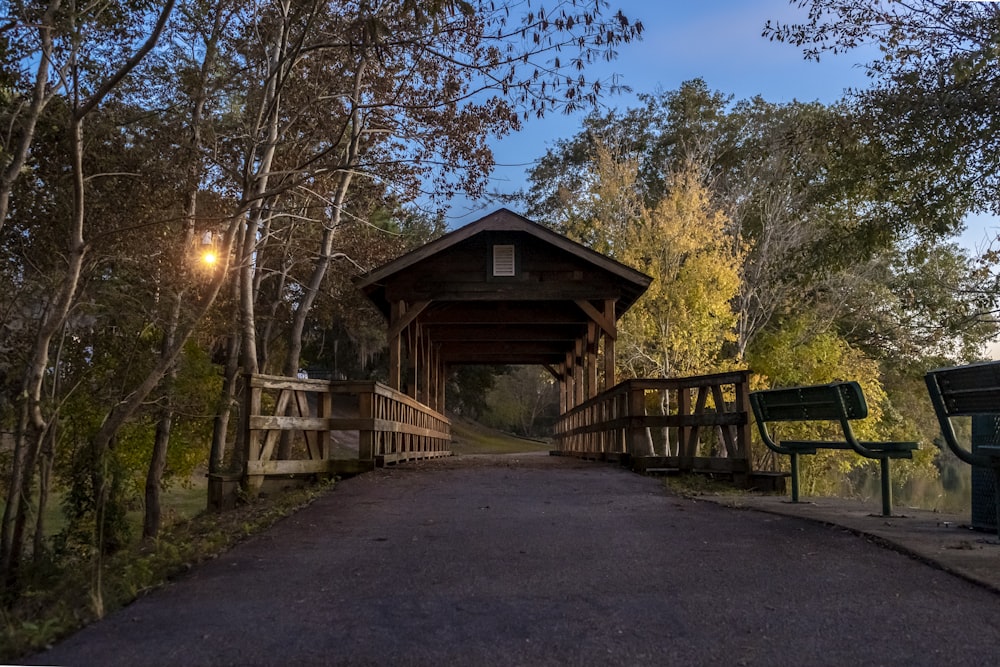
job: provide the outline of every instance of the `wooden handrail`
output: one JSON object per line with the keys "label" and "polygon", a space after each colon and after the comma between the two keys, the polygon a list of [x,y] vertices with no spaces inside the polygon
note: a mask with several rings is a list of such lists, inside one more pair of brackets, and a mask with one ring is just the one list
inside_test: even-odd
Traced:
{"label": "wooden handrail", "polygon": [[[267,477],[334,472],[337,462],[330,458],[332,432],[358,431],[358,456],[356,460],[361,466],[450,454],[450,419],[407,395],[374,381],[333,381],[262,375],[248,377],[248,393],[243,421],[246,443],[246,459],[241,464],[248,489],[252,493],[259,489]],[[302,433],[305,439],[306,459],[275,459],[279,441],[288,433]],[[333,417],[333,402],[344,396],[357,396],[359,414],[355,417]],[[261,414],[264,392],[276,392],[273,414]]]}
{"label": "wooden handrail", "polygon": [[[720,446],[726,459],[744,461],[737,466],[749,471],[750,451],[749,414],[749,369],[694,377],[627,380],[565,412],[556,425],[556,445],[561,451],[582,454],[623,454],[632,457],[651,457],[652,430],[673,429],[677,461],[695,460],[704,429],[719,428],[722,436]],[[646,405],[648,392],[661,393],[660,399],[673,407],[671,414],[648,414]],[[727,392],[732,400],[725,400]]]}

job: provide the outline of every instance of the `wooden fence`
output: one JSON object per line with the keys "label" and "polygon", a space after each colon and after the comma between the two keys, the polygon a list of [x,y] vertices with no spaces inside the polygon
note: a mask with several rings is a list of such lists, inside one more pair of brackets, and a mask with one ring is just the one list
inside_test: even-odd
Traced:
{"label": "wooden fence", "polygon": [[685,378],[627,380],[565,413],[556,425],[556,446],[559,453],[587,458],[626,459],[635,470],[687,471],[727,473],[737,477],[750,475],[751,467],[748,385],[749,370]]}
{"label": "wooden fence", "polygon": [[250,495],[257,493],[268,479],[315,474],[337,474],[361,472],[387,463],[450,455],[450,420],[408,396],[376,382],[330,381],[256,375],[249,378],[243,422],[246,451],[244,470],[246,490]]}

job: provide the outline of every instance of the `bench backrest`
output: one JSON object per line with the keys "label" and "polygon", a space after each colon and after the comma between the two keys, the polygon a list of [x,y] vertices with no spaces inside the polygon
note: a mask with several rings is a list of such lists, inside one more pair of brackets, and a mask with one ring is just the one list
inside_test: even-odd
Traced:
{"label": "bench backrest", "polygon": [[932,370],[925,377],[932,402],[940,416],[962,416],[984,414],[1000,414],[1000,362],[986,362],[976,364]]}
{"label": "bench backrest", "polygon": [[785,388],[757,391],[750,394],[751,405],[758,422],[827,420],[838,421],[845,417],[849,419],[862,419],[868,416],[868,409],[860,385],[854,381],[804,387]]}
{"label": "bench backrest", "polygon": [[951,421],[951,417],[1000,413],[1000,362],[988,362],[963,366],[937,369],[926,373],[925,379],[944,440],[950,449],[964,462],[977,466],[993,466],[993,460],[979,452],[968,451],[959,441]]}

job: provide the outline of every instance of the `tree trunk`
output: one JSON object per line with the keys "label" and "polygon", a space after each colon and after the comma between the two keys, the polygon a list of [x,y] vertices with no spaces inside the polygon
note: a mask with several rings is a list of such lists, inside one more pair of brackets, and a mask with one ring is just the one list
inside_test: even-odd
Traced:
{"label": "tree trunk", "polygon": [[37,511],[33,544],[33,559],[36,564],[40,563],[42,558],[46,551],[45,546],[45,517],[51,490],[51,474],[53,466],[55,452],[57,423],[54,422],[48,432],[43,445],[38,465],[39,471],[39,486]]}
{"label": "tree trunk", "polygon": [[[354,172],[352,168],[357,165],[360,151],[360,142],[364,129],[358,106],[354,104],[351,111],[351,134],[344,161],[345,167],[339,174],[339,180],[332,204],[332,219],[324,232],[320,250],[308,283],[294,314],[292,326],[288,338],[288,348],[284,368],[284,374],[290,377],[297,374],[301,356],[302,338],[307,318],[321,287],[330,263],[335,235],[341,221],[343,208],[350,186]],[[361,100],[361,90],[366,74],[367,57],[361,57],[354,78],[354,100]]]}
{"label": "tree trunk", "polygon": [[[223,472],[229,425],[232,410],[237,394],[240,355],[239,348],[240,338],[236,335],[229,335],[227,341],[227,348],[221,396],[213,425],[213,434],[209,464],[209,473],[215,473]],[[240,443],[236,443],[233,455],[234,459],[239,460]]]}
{"label": "tree trunk", "polygon": [[55,334],[64,324],[75,298],[85,255],[85,245],[83,237],[84,217],[84,180],[82,163],[83,143],[83,118],[74,118],[70,129],[74,150],[74,212],[68,245],[66,274],[49,308],[44,315],[35,338],[32,356],[22,385],[20,422],[16,438],[10,481],[0,540],[0,569],[7,573],[8,584],[15,583],[24,545],[24,532],[36,463],[45,433],[49,425],[43,414],[42,403],[42,391],[48,367],[50,345]]}
{"label": "tree trunk", "polygon": [[173,417],[171,407],[166,407],[157,424],[155,433],[153,449],[147,473],[145,485],[145,507],[142,534],[143,539],[155,539],[158,535],[161,525],[161,505],[160,501],[163,475],[166,463]]}

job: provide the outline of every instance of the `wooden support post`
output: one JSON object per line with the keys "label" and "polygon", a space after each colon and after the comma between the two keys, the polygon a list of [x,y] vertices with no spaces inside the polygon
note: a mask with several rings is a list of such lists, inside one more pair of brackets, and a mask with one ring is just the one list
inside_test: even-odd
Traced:
{"label": "wooden support post", "polygon": [[446,393],[448,373],[449,370],[444,361],[439,359],[440,371],[438,381],[439,386],[438,393],[438,412],[444,414],[446,410]]}
{"label": "wooden support post", "polygon": [[585,362],[584,364],[586,372],[586,399],[594,398],[599,392],[598,385],[598,366],[597,362],[598,330],[596,323],[589,322],[587,328],[587,337],[585,349]]}
{"label": "wooden support post", "polygon": [[[677,398],[678,416],[684,416],[691,414],[691,400],[690,389],[685,386],[681,386],[676,390],[677,394]],[[689,456],[687,449],[689,437],[690,427],[683,426],[679,426],[676,430],[677,453],[679,457]]]}
{"label": "wooden support post", "polygon": [[[374,462],[376,452],[375,431],[368,429],[359,429],[359,449],[358,456],[360,462]],[[363,424],[371,424],[375,418],[374,407],[375,396],[372,390],[366,390],[359,394],[359,417]]]}
{"label": "wooden support post", "polygon": [[248,428],[252,417],[260,416],[261,408],[261,387],[253,387],[253,376],[247,375],[245,379],[245,398],[244,417],[242,421],[244,425],[244,431],[246,460],[239,462],[244,476],[244,485],[246,494],[252,498],[258,494],[263,484],[263,474],[250,475],[248,471],[250,461],[260,461],[262,451],[261,432]]}
{"label": "wooden support post", "polygon": [[566,355],[565,367],[566,385],[566,411],[570,411],[575,405],[574,398],[575,394],[574,385],[574,370],[573,353],[569,351]]}
{"label": "wooden support post", "polygon": [[[616,344],[617,332],[615,325],[611,331],[604,331],[604,371],[605,381],[604,388],[609,389],[613,387],[617,384],[616,375]],[[605,301],[604,312],[605,319],[613,324],[615,323],[615,302],[612,298]]]}
{"label": "wooden support post", "polygon": [[412,398],[417,399],[418,370],[419,370],[419,342],[417,332],[414,327],[407,327],[407,356],[408,360],[407,389],[406,393]]}
{"label": "wooden support post", "polygon": [[564,415],[568,409],[566,382],[566,377],[565,364],[560,364],[555,373],[554,374],[558,383],[559,403],[559,411],[560,415]]}
{"label": "wooden support post", "polygon": [[626,422],[626,437],[628,452],[632,457],[646,456],[651,455],[649,438],[645,426],[642,426],[642,418],[646,416],[645,401],[645,391],[640,388],[630,388],[628,392]]}
{"label": "wooden support post", "polygon": [[403,317],[405,305],[403,301],[396,301],[391,304],[390,329],[388,340],[389,358],[388,383],[391,388],[400,391],[402,386],[402,332],[397,330],[395,325]]}
{"label": "wooden support post", "polygon": [[[681,445],[686,446],[685,451],[681,452],[681,456],[695,457],[700,443],[700,427],[696,425],[688,428],[686,441],[682,439]],[[698,388],[698,394],[693,412],[685,413],[686,414],[696,414],[700,415],[704,414],[710,387],[703,386]],[[688,389],[681,389],[680,391],[687,393]]]}
{"label": "wooden support post", "polygon": [[422,368],[421,379],[416,396],[417,400],[428,406],[433,406],[432,391],[432,382],[433,378],[431,357],[432,355],[432,349],[422,325],[417,325],[417,337],[421,360]]}
{"label": "wooden support post", "polygon": [[[748,460],[748,473],[752,471],[751,440],[751,433],[750,429],[749,418],[737,425],[737,456]],[[749,402],[749,379],[745,374],[743,380],[735,384],[735,409],[742,414],[749,416],[751,408]]]}
{"label": "wooden support post", "polygon": [[[329,420],[332,416],[333,412],[332,407],[333,396],[331,391],[328,389],[319,395],[318,400],[318,417]],[[320,438],[319,448],[320,452],[320,458],[325,459],[330,459],[332,432],[328,429],[319,434]]]}
{"label": "wooden support post", "polygon": [[583,366],[585,355],[585,341],[582,339],[577,339],[575,347],[574,360],[574,378],[575,400],[574,405],[580,405],[584,402],[585,398],[586,383],[585,378],[585,370]]}

